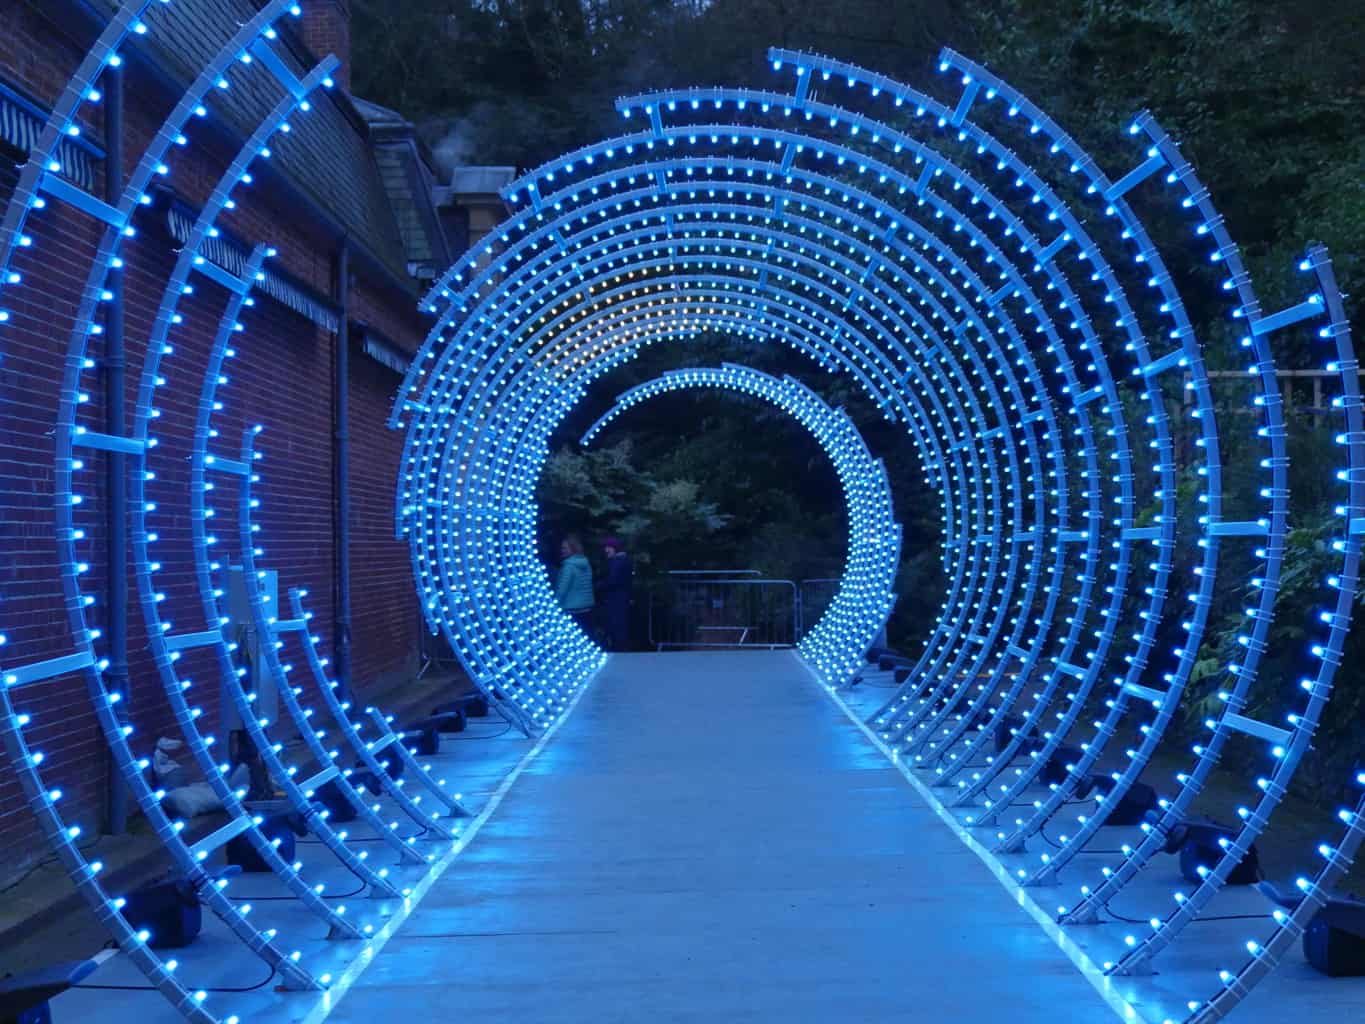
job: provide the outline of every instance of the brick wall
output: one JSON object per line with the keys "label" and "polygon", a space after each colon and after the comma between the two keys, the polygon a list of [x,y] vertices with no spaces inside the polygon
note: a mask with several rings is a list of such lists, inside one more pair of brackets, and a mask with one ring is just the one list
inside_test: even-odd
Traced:
{"label": "brick wall", "polygon": [[[70,629],[61,592],[53,527],[53,426],[69,336],[97,237],[90,221],[53,203],[31,220],[34,245],[19,261],[25,284],[4,294],[14,318],[0,330],[0,627],[9,636],[3,662],[14,666],[70,652]],[[292,311],[263,296],[244,315],[214,425],[221,433],[216,449],[235,456],[243,427],[261,422],[262,567],[279,571],[282,597],[289,586],[307,586],[317,634],[331,654],[335,580],[334,336]],[[352,352],[351,401],[353,650],[354,677],[361,697],[371,682],[410,672],[415,662],[417,615],[406,546],[393,538],[393,484],[403,439],[383,426],[399,377],[357,351]],[[156,479],[148,483],[148,497],[160,505],[147,524],[160,535],[151,556],[165,566],[156,576],[163,616],[178,634],[207,626],[192,566],[187,505],[189,440],[206,360],[227,295],[198,278],[194,295],[184,298],[158,400]],[[44,777],[65,790],[64,810],[91,835],[98,831],[108,785],[104,747],[81,677],[71,676],[22,689],[17,701],[35,720],[28,735],[47,756]],[[324,229],[267,189],[260,188],[222,223],[237,236],[276,245],[279,265],[319,293],[331,293],[336,246]],[[67,39],[24,4],[5,15],[6,32],[0,40],[0,75],[49,104],[79,60],[89,40]],[[148,210],[126,251],[128,402],[132,409],[151,326],[178,248]],[[136,753],[147,754],[157,735],[175,733],[162,681],[147,653],[146,631],[135,582],[130,581],[129,637],[130,701]],[[356,270],[351,317],[366,320],[405,347],[415,348],[425,329],[411,297]],[[11,766],[0,756],[0,885],[49,852],[39,843]],[[104,625],[104,462],[94,453],[77,476],[89,538],[79,552],[92,566],[81,587],[98,598],[89,612],[90,625]],[[190,147],[175,150],[169,184],[186,202],[201,204],[232,154],[225,141],[194,125]],[[129,64],[126,153],[130,170],[174,100]],[[189,699],[217,729],[221,666],[202,653],[188,652],[176,667],[179,678],[192,680]],[[226,562],[239,560],[235,488],[220,481],[212,500],[219,555]],[[82,377],[91,394],[84,422],[103,425],[99,371]],[[16,181],[13,162],[0,153],[0,211]],[[318,49],[340,52],[333,42]]]}
{"label": "brick wall", "polygon": [[339,58],[342,64],[336,80],[349,92],[351,83],[351,47],[350,0],[313,0],[305,6],[299,33],[304,44],[313,54],[319,57],[331,54]]}

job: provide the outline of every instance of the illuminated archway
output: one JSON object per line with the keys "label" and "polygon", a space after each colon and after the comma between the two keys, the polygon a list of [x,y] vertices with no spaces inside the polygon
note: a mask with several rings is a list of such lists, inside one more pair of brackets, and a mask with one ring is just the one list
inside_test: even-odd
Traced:
{"label": "illuminated archway", "polygon": [[[1262,739],[1274,774],[1200,885],[1117,957],[1116,972],[1138,972],[1206,906],[1259,833],[1313,730],[1348,623],[1358,549],[1357,389],[1344,315],[1325,253],[1311,249],[1301,267],[1314,281],[1303,301],[1277,313],[1263,312],[1237,249],[1193,170],[1152,116],[1139,115],[1128,130],[1138,145],[1131,170],[1113,179],[1041,110],[986,70],[949,51],[939,65],[958,85],[956,100],[943,101],[867,70],[808,54],[772,51],[791,92],[699,88],[621,99],[618,110],[641,127],[541,166],[505,191],[518,208],[487,246],[450,270],[427,297],[438,320],[393,420],[408,436],[398,510],[433,626],[444,631],[476,677],[502,678],[518,665],[524,721],[542,725],[575,687],[558,672],[537,682],[526,665],[579,663],[583,682],[597,665],[554,607],[527,532],[532,488],[549,434],[593,380],[644,346],[717,329],[793,346],[823,367],[848,371],[887,416],[906,425],[942,506],[949,591],[922,654],[902,689],[874,719],[882,738],[933,771],[974,825],[996,825],[1000,852],[1015,852],[1072,801],[1121,724],[1141,737],[1108,789],[1058,847],[1018,874],[1029,884],[1048,884],[1082,850],[1137,781],[1175,716],[1205,638],[1224,545],[1249,545],[1263,564],[1240,658],[1230,666],[1222,711],[1145,838],[1063,912],[1073,924],[1095,919],[1111,896],[1148,863],[1187,812],[1232,736]],[[1281,576],[1289,492],[1272,336],[1302,323],[1326,342],[1344,416],[1340,562],[1310,655],[1319,667],[1285,726],[1244,715],[1264,648]],[[1255,495],[1228,494],[1224,486],[1216,409],[1203,347],[1163,256],[1135,207],[1163,199],[1161,182],[1222,276],[1214,291],[1247,330],[1232,358],[1246,368],[1265,480]],[[1217,1017],[1283,952],[1312,908],[1268,919],[1272,931],[1194,1012]],[[1182,538],[1169,399],[1186,401],[1201,487],[1189,540]],[[1082,751],[1027,815],[1005,827],[999,809],[1016,803],[1071,736]],[[1174,606],[1167,589],[1178,564],[1196,576],[1187,608]],[[1180,617],[1185,638],[1172,650],[1157,649],[1161,626]],[[1304,890],[1319,895],[1339,870],[1329,863]],[[1011,726],[997,753],[982,720]],[[1015,151],[1035,147],[1037,166]]]}
{"label": "illuminated archway", "polygon": [[889,483],[883,464],[873,457],[847,412],[829,407],[819,396],[790,376],[780,379],[745,366],[725,364],[718,368],[698,367],[672,371],[628,389],[584,432],[580,443],[586,446],[626,411],[664,393],[685,389],[724,389],[756,396],[784,410],[811,433],[831,462],[843,490],[848,520],[848,551],[838,590],[818,622],[801,638],[798,648],[827,686],[846,685],[862,663],[862,653],[870,647],[885,624],[894,601],[893,586],[899,563],[901,531],[895,520]]}
{"label": "illuminated archway", "polygon": [[[1322,716],[1350,622],[1365,523],[1365,447],[1355,355],[1331,264],[1320,246],[1305,253],[1303,299],[1278,312],[1263,311],[1239,252],[1194,170],[1150,114],[1134,119],[1130,169],[1112,178],[1063,129],[991,72],[950,51],[941,56],[944,99],[827,57],[772,51],[786,90],[690,89],[621,100],[628,133],[551,161],[508,188],[517,210],[488,241],[445,274],[424,303],[438,319],[406,382],[392,421],[406,432],[396,508],[429,624],[443,633],[477,682],[529,732],[553,722],[605,658],[555,606],[534,548],[534,489],[553,431],[594,380],[649,345],[715,330],[791,347],[823,368],[848,373],[888,419],[906,428],[941,506],[948,591],[907,681],[873,720],[881,738],[943,785],[971,824],[995,828],[998,853],[1011,856],[1063,813],[1122,726],[1139,736],[1107,790],[1052,852],[1018,870],[1026,884],[1052,883],[1066,870],[1088,883],[1061,916],[1068,927],[1094,921],[1165,845],[1234,736],[1263,743],[1265,766],[1222,853],[1187,894],[1114,953],[1114,973],[1135,974],[1181,938],[1266,827]],[[275,48],[275,23],[299,7],[276,0],[230,31],[147,145],[123,195],[102,202],[64,177],[61,153],[128,39],[153,31],[164,0],[120,6],[57,102],[0,224],[0,348],[25,268],[45,257],[28,228],[51,202],[77,211],[99,231],[54,410],[53,521],[68,630],[65,653],[0,672],[0,737],[49,844],[124,953],[188,1020],[235,1021],[231,1006],[187,988],[121,914],[28,740],[25,686],[79,673],[119,772],[177,868],[250,956],[271,965],[289,989],[322,990],[330,972],[289,950],[293,937],[258,928],[203,863],[231,838],[244,837],[331,938],[361,940],[378,926],[373,913],[348,914],[283,857],[223,777],[192,700],[186,661],[227,682],[251,742],[279,779],[287,803],[372,895],[400,896],[414,884],[370,864],[315,800],[324,786],[363,816],[373,815],[340,758],[354,755],[403,815],[449,845],[460,799],[419,769],[380,709],[361,716],[339,699],[307,629],[306,593],[293,589],[287,616],[252,588],[253,621],[283,649],[296,642],[319,693],[305,704],[289,683],[290,662],[267,658],[288,720],[306,734],[316,710],[336,722],[336,745],[283,751],[257,721],[220,601],[227,545],[253,570],[266,554],[251,517],[265,487],[252,430],[237,447],[216,437],[222,369],[271,249],[264,238],[239,274],[225,271],[201,255],[221,210],[250,200],[251,168],[332,83],[333,59],[297,70]],[[239,73],[271,81],[274,101],[219,178],[163,288],[128,437],[106,434],[82,410],[99,307],[152,181],[174,172],[173,154]],[[132,460],[134,573],[163,691],[228,821],[191,846],[143,775],[152,748],[123,722],[102,677],[101,637],[86,619],[90,455]],[[1310,330],[1319,344],[1339,426],[1339,530],[1296,701],[1273,722],[1248,711],[1281,585],[1289,501],[1285,428],[1272,341],[1286,330]],[[1230,586],[1219,557],[1228,545],[1249,545],[1260,565],[1238,656],[1225,670],[1221,706],[1142,839],[1095,876],[1076,859],[1151,762],[1188,690],[1216,588]],[[1268,917],[1231,966],[1189,1001],[1191,1020],[1220,1019],[1279,961],[1342,875],[1365,835],[1360,802],[1300,881],[1301,903]],[[1175,207],[1217,276],[1184,275],[1246,329],[1218,359],[1243,369],[1252,415],[1219,423],[1203,340],[1141,209]],[[832,682],[864,644],[885,589],[874,581],[807,653]],[[194,599],[164,600],[156,530],[172,508],[192,523]],[[174,459],[155,430],[159,394],[195,403],[196,429],[175,441],[193,466],[188,494],[161,488],[155,473]],[[1219,430],[1253,430],[1262,473],[1252,494],[1232,493],[1223,480]],[[1181,507],[1170,400],[1179,397],[1191,423],[1198,508]],[[187,316],[199,319],[216,339],[208,371],[178,370],[173,334]],[[1082,752],[1023,815],[1002,819],[1068,741]],[[426,877],[432,857],[376,824],[409,877]],[[238,538],[215,537],[208,521],[223,493],[240,510]],[[409,763],[417,785],[403,790],[382,769],[390,757]],[[1196,579],[1189,595],[1168,593],[1177,567]],[[197,285],[224,300],[209,313],[193,299]],[[1168,622],[1184,637],[1173,649],[1157,640]],[[894,560],[868,557],[869,581]],[[1007,725],[1000,751],[985,747]]]}

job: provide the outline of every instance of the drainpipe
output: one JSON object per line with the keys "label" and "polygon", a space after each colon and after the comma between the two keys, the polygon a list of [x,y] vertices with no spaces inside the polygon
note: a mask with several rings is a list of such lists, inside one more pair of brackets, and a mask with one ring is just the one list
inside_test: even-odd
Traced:
{"label": "drainpipe", "polygon": [[[127,463],[125,454],[111,451],[107,456],[107,502],[106,631],[108,667],[103,675],[109,692],[121,694],[120,717],[126,718],[130,703],[128,657],[128,610]],[[114,437],[126,435],[125,390],[126,377],[123,274],[115,271],[108,285],[113,298],[105,304],[104,393],[107,432]],[[104,75],[105,193],[107,201],[115,204],[124,190],[123,143],[124,90],[122,76],[117,69],[107,69]],[[128,793],[120,770],[110,761],[106,827],[108,834],[118,835],[127,831]]]}
{"label": "drainpipe", "polygon": [[335,340],[336,347],[334,391],[335,439],[334,455],[335,471],[335,601],[334,639],[335,673],[339,699],[348,700],[351,692],[351,637],[350,537],[351,501],[349,463],[350,449],[349,445],[350,281],[350,246],[344,236],[337,253],[335,296],[339,319]]}

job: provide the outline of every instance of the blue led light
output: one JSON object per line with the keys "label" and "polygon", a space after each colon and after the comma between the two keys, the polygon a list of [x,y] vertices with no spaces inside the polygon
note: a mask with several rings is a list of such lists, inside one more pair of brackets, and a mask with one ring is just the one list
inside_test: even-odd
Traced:
{"label": "blue led light", "polygon": [[892,588],[899,563],[900,526],[895,522],[890,487],[884,466],[872,456],[855,425],[844,411],[833,409],[793,377],[780,379],[744,366],[726,364],[721,367],[676,370],[630,389],[584,433],[581,442],[585,447],[625,411],[661,394],[687,388],[725,389],[755,396],[780,407],[808,429],[829,457],[843,488],[849,523],[848,555],[838,589],[820,620],[802,638],[798,648],[819,677],[831,688],[848,684],[862,664],[862,656],[883,627],[894,603]]}

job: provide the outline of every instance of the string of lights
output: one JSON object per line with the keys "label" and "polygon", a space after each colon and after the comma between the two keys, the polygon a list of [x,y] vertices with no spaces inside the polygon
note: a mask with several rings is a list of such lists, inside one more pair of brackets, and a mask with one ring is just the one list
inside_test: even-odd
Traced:
{"label": "string of lights", "polygon": [[[1110,972],[1136,978],[1198,937],[1199,919],[1264,834],[1322,720],[1351,621],[1365,521],[1365,442],[1356,359],[1340,291],[1323,247],[1306,249],[1302,299],[1268,314],[1214,201],[1170,135],[1146,112],[1128,125],[1131,165],[1114,176],[1021,92],[958,53],[943,51],[935,95],[835,59],[773,49],[774,89],[682,88],[620,99],[623,133],[545,163],[507,186],[508,219],[439,278],[421,304],[434,321],[389,418],[404,443],[395,492],[395,532],[406,540],[427,627],[445,639],[479,689],[526,735],[552,726],[607,658],[557,605],[537,549],[536,489],[556,433],[598,380],[645,350],[716,333],[789,348],[817,369],[849,375],[872,410],[905,429],[939,513],[946,586],[939,612],[869,724],[896,757],[936,787],[966,827],[983,830],[1023,885],[1080,889],[1058,921],[1082,936],[1184,827],[1229,744],[1255,745],[1262,762],[1199,881],[1107,952]],[[59,158],[132,43],[174,0],[135,0],[112,16],[55,105],[0,223],[0,348],[27,270],[46,257],[45,210],[55,203],[90,220],[98,236],[67,345],[54,415],[53,522],[67,622],[63,651],[0,672],[0,737],[47,843],[128,961],[188,1020],[237,1023],[217,991],[189,990],[104,886],[30,738],[43,682],[81,676],[118,772],[177,870],[243,948],[294,990],[323,990],[332,976],[301,954],[303,936],[260,927],[207,863],[240,837],[331,939],[362,941],[374,932],[383,899],[403,897],[458,838],[462,798],[415,756],[390,714],[341,699],[299,586],[288,587],[287,615],[267,592],[258,423],[225,450],[227,373],[274,248],[261,238],[239,277],[204,256],[222,214],[250,200],[254,168],[333,83],[334,57],[298,75],[278,52],[275,24],[302,8],[276,0],[230,31],[147,143],[122,194],[100,200],[71,183]],[[798,651],[829,688],[849,683],[891,609],[901,546],[886,473],[850,418],[797,381],[729,364],[670,372],[628,391],[583,436],[587,445],[629,408],[677,388],[721,388],[772,402],[807,428],[831,458],[849,510],[849,552],[837,595]],[[133,218],[242,77],[270,84],[272,101],[211,190],[163,285],[126,437],[100,429],[90,412],[91,345],[137,234]],[[106,679],[105,639],[87,618],[100,595],[88,582],[100,491],[91,475],[113,462],[129,467],[132,567],[159,683],[191,758],[224,808],[227,823],[192,844],[146,776],[153,750]],[[1333,473],[1339,526],[1293,700],[1267,708],[1258,691],[1284,573],[1292,498],[1276,342],[1295,331],[1320,350],[1338,438]],[[1297,879],[1298,903],[1273,909],[1187,1003],[1187,1021],[1223,1019],[1304,933],[1365,840],[1365,794]],[[287,861],[228,777],[232,763],[193,701],[220,684],[250,746],[329,858],[363,883],[367,919],[357,921],[302,864]],[[1213,600],[1255,564],[1236,656],[1221,667],[1203,735],[1128,845],[1090,844],[1149,777],[1180,716],[1202,697],[1195,670],[1214,639]],[[1234,430],[1259,472],[1249,492],[1224,469]],[[317,796],[325,785],[361,820],[364,837],[336,828]],[[192,328],[213,339],[203,366],[175,359],[176,339]],[[1209,365],[1243,368],[1232,418]],[[249,616],[234,623],[224,603],[239,561]],[[1197,331],[1195,306],[1222,310],[1231,331]],[[157,540],[186,521],[188,560]],[[268,640],[257,659],[242,647],[244,629]],[[258,708],[263,687],[279,695],[275,720]],[[375,867],[364,842],[398,862]]]}
{"label": "string of lights", "polygon": [[[409,438],[398,507],[438,627],[457,637],[474,631],[440,591],[454,555],[461,575],[479,572],[448,510],[482,505],[481,471],[533,478],[553,416],[533,418],[550,394],[577,394],[610,364],[594,357],[612,329],[622,358],[678,328],[679,314],[708,327],[737,309],[751,335],[807,347],[819,366],[851,362],[865,391],[889,416],[906,422],[943,504],[950,593],[923,653],[874,724],[947,788],[972,825],[996,826],[1000,853],[1016,852],[1079,793],[1115,736],[1132,727],[1142,738],[1081,816],[1080,827],[1020,878],[1048,885],[1130,793],[1170,726],[1204,642],[1224,545],[1255,540],[1258,600],[1235,674],[1249,686],[1274,612],[1288,503],[1284,425],[1269,334],[1328,314],[1324,298],[1262,318],[1230,239],[1174,144],[1147,114],[1133,128],[1149,142],[1139,165],[1115,180],[1015,90],[950,52],[940,66],[962,78],[957,102],[943,102],[872,73],[811,55],[773,51],[774,66],[794,75],[794,93],[702,88],[622,99],[617,109],[649,126],[551,161],[506,190],[518,208],[490,244],[450,271],[427,297],[440,320],[393,417]],[[1254,325],[1244,344],[1266,480],[1258,501],[1226,496],[1214,393],[1186,301],[1134,206],[1157,178],[1181,190],[1230,275],[1230,315]],[[527,515],[504,516],[505,546],[484,564],[497,575],[536,574]],[[1247,720],[1235,685],[1218,729],[1273,739],[1271,757],[1292,759],[1293,730]],[[1248,946],[1254,959],[1191,1014],[1222,1014],[1286,940]],[[1124,852],[1122,874],[1131,877],[1197,790],[1183,772],[1143,853]],[[1179,565],[1195,576],[1175,650],[1159,649],[1161,630],[1174,613],[1167,587]],[[523,420],[536,435],[515,449],[520,469],[500,466],[508,450],[459,425],[496,422],[502,440]],[[1200,484],[1190,546],[1179,542],[1178,480],[1189,465]],[[1020,800],[1069,743],[1081,750],[1041,801]],[[1005,140],[1013,130],[1064,167],[1053,181]],[[1178,460],[1170,399],[1185,405],[1193,465]],[[1256,835],[1248,830],[1205,878],[1214,892]],[[1337,361],[1345,419],[1354,409],[1354,363]],[[1349,528],[1333,587],[1354,581]],[[515,636],[509,629],[473,640],[486,658]],[[822,90],[834,81],[860,107],[837,106]],[[1019,802],[1033,810],[1006,826],[1003,810]],[[1007,723],[1004,747],[988,751],[997,729],[977,726]],[[1194,914],[1187,910],[1156,931],[1168,936]],[[1201,744],[1198,764],[1210,771],[1218,751]],[[448,485],[452,461],[467,471],[457,487]],[[1084,716],[1098,706],[1103,714],[1082,737]],[[1330,336],[1345,335],[1345,317],[1332,317]],[[1106,896],[1124,879],[1106,868]],[[1027,474],[1029,518],[1016,475]],[[1270,806],[1284,788],[1267,779]],[[1239,817],[1265,822],[1268,806]],[[1008,372],[1020,383],[989,388]],[[1121,643],[1125,619],[1138,627]]]}
{"label": "string of lights", "polygon": [[829,407],[818,395],[792,377],[779,378],[741,365],[725,364],[718,368],[701,367],[676,370],[628,389],[583,435],[580,442],[585,448],[627,411],[659,395],[684,389],[722,389],[754,396],[779,407],[807,429],[828,456],[843,489],[848,519],[848,553],[837,591],[819,620],[802,637],[797,647],[829,688],[847,685],[862,666],[862,655],[874,642],[894,604],[893,588],[899,557],[901,530],[894,517],[889,479],[880,460],[875,460],[847,412]]}

